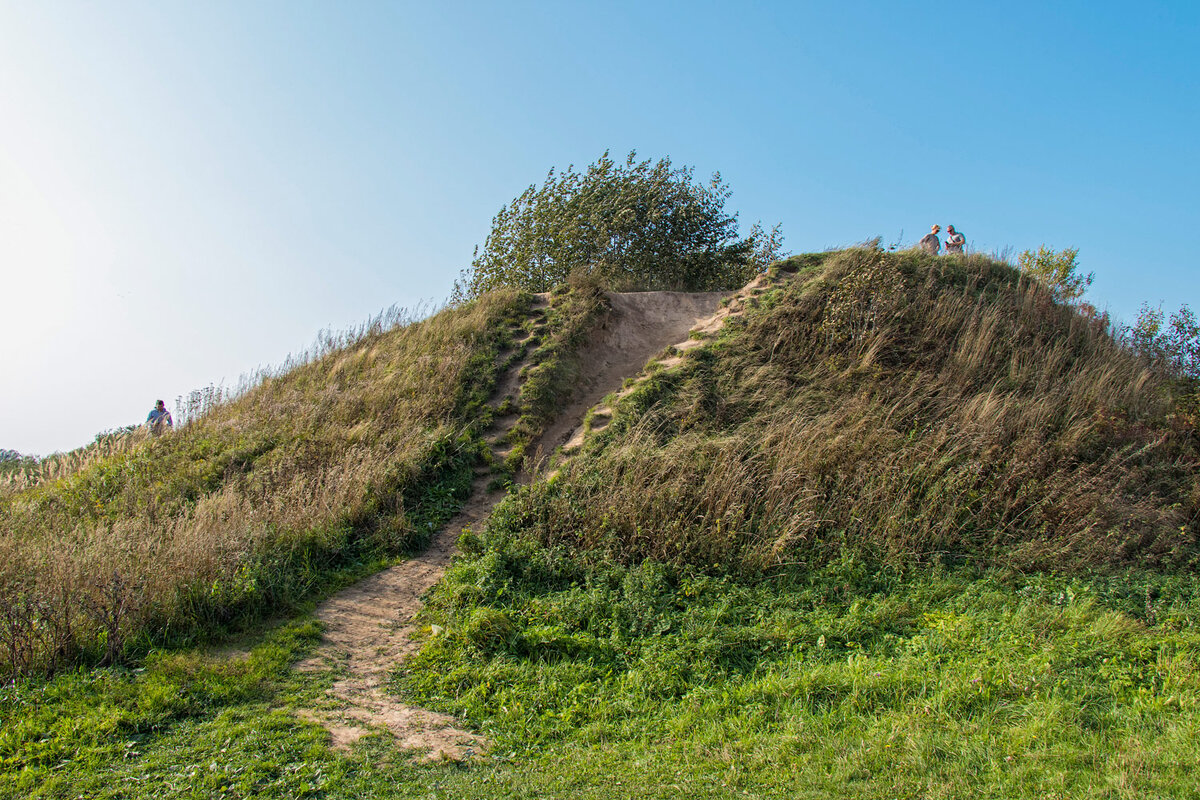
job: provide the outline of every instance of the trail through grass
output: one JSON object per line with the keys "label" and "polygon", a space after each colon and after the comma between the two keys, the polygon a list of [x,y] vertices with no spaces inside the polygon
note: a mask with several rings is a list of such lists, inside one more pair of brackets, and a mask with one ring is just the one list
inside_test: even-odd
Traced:
{"label": "trail through grass", "polygon": [[[1200,584],[1134,573],[1110,582],[967,572],[887,575],[848,558],[809,578],[751,584],[717,576],[680,573],[649,564],[625,567],[526,545],[487,550],[452,570],[430,613],[443,630],[395,680],[401,696],[464,716],[495,741],[491,757],[455,764],[418,766],[383,737],[369,737],[345,757],[330,750],[324,731],[287,711],[314,701],[325,687],[287,668],[314,645],[318,631],[303,620],[276,629],[242,661],[191,652],[155,656],[141,670],[100,669],[7,688],[0,699],[0,797],[664,797],[1196,797],[1196,737],[1200,730]],[[470,610],[461,600],[483,588]]]}

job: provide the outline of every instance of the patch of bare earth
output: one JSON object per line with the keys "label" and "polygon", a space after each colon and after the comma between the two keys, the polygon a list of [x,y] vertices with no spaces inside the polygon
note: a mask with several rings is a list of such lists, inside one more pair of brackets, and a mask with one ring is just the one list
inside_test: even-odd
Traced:
{"label": "patch of bare earth", "polygon": [[467,506],[436,534],[425,552],[374,575],[333,596],[318,608],[317,616],[324,626],[322,641],[314,655],[299,665],[303,671],[334,667],[338,677],[329,691],[338,709],[306,711],[305,716],[320,721],[329,729],[334,747],[346,748],[374,728],[388,729],[401,747],[422,753],[424,758],[461,760],[482,749],[484,743],[478,735],[463,729],[452,717],[405,704],[388,695],[385,686],[389,671],[417,649],[412,619],[422,606],[422,598],[442,576],[454,551],[454,545],[464,528],[477,526],[504,493],[487,491],[488,475],[477,476]]}
{"label": "patch of bare earth", "polygon": [[716,312],[721,301],[729,293],[638,292],[608,294],[611,310],[591,340],[582,348],[580,360],[584,371],[573,399],[546,428],[537,447],[530,447],[535,462],[543,460],[569,441],[580,426],[585,413],[604,397],[622,386],[625,379],[640,374],[650,358],[670,346],[686,343],[691,329]]}
{"label": "patch of bare earth", "polygon": [[[418,648],[413,619],[422,606],[422,599],[441,577],[455,552],[455,545],[464,528],[478,529],[505,493],[488,489],[491,473],[479,473],[464,509],[436,534],[425,552],[372,576],[328,599],[315,613],[324,626],[323,640],[312,657],[298,665],[303,670],[335,669],[337,678],[331,689],[329,708],[305,710],[300,715],[326,725],[335,747],[345,748],[374,729],[390,730],[401,747],[412,750],[426,760],[463,759],[485,751],[486,743],[479,735],[464,729],[454,718],[399,702],[385,691],[388,674]],[[686,352],[717,332],[728,316],[736,313],[763,289],[763,278],[749,285],[722,308],[723,293],[642,292],[609,295],[612,309],[582,353],[584,373],[573,401],[562,409],[530,452],[538,461],[562,446],[580,444],[585,434],[581,419],[598,401],[621,388],[626,378],[640,374],[650,358],[674,345],[673,354],[665,356],[661,366],[668,368]],[[495,407],[507,396],[516,396],[520,364],[515,364],[502,376],[492,402]],[[500,430],[488,439],[497,443],[516,417],[512,415],[496,421]],[[612,410],[602,407],[593,410],[594,429],[600,426]],[[545,298],[540,296],[534,314],[544,314]]]}

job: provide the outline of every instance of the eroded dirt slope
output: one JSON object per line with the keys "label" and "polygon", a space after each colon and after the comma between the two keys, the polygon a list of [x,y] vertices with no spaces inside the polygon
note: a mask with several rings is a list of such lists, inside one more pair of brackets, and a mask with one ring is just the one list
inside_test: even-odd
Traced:
{"label": "eroded dirt slope", "polygon": [[[691,329],[717,313],[721,300],[730,293],[636,292],[608,294],[612,309],[592,339],[582,350],[581,357],[584,372],[574,398],[547,427],[538,444],[543,458],[568,441],[579,426],[586,411],[608,394],[620,388],[625,379],[638,375],[651,358],[667,347],[687,342]],[[538,450],[530,448],[536,459]]]}
{"label": "eroded dirt slope", "polygon": [[[464,509],[434,536],[428,550],[340,592],[320,606],[316,614],[325,626],[323,640],[314,655],[298,667],[307,670],[334,668],[336,679],[326,705],[303,713],[328,727],[335,746],[345,747],[374,728],[385,728],[394,734],[399,745],[429,759],[461,759],[482,751],[487,744],[477,735],[463,729],[453,718],[401,703],[389,696],[384,688],[389,671],[416,649],[413,618],[421,608],[423,595],[441,578],[453,555],[455,544],[465,527],[478,529],[504,492],[488,490],[493,475],[481,469]],[[764,290],[765,277],[752,282],[728,303],[721,305],[728,293],[643,292],[609,295],[612,309],[582,352],[583,374],[573,401],[565,407],[529,451],[537,459],[547,457],[563,444],[582,442],[584,414],[607,395],[621,389],[625,379],[638,376],[651,358],[660,354],[664,368],[678,362],[685,352],[701,344],[700,339],[715,334],[730,315],[739,313],[746,300]],[[494,403],[515,389],[522,364],[516,363],[500,378]],[[501,440],[516,415],[498,418],[491,440]],[[544,316],[545,296],[539,298],[533,313]],[[675,354],[662,353],[673,345]],[[599,414],[612,413],[601,407]]]}

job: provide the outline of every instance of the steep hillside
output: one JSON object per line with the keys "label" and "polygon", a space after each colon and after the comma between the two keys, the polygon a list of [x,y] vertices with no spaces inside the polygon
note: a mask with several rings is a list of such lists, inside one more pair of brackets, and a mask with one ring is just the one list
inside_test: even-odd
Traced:
{"label": "steep hillside", "polygon": [[238,618],[286,609],[340,569],[378,559],[424,543],[431,530],[454,512],[470,486],[472,468],[479,455],[478,435],[490,418],[484,406],[512,341],[527,322],[531,296],[499,292],[463,308],[444,311],[425,321],[367,326],[344,341],[331,343],[320,356],[270,377],[235,401],[219,404],[199,419],[158,439],[141,433],[114,437],[56,462],[55,469],[28,489],[11,482],[0,499],[0,672],[21,673],[82,660],[118,661],[126,647],[185,638]]}
{"label": "steep hillside", "polygon": [[549,544],[604,549],[629,562],[646,558],[751,571],[820,563],[849,550],[898,563],[970,561],[1027,568],[1114,568],[1132,564],[1182,566],[1195,557],[1200,503],[1197,439],[1189,424],[1174,415],[1167,383],[1076,310],[1055,303],[1038,285],[1023,283],[1015,269],[986,259],[954,260],[855,249],[828,258],[802,257],[779,267],[778,288],[713,341],[616,400],[614,422],[553,480],[512,502],[516,525]]}

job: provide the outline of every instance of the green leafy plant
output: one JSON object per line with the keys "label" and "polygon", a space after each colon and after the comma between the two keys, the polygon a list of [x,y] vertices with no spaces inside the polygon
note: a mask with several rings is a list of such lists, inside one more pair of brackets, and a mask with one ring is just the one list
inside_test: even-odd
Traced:
{"label": "green leafy plant", "polygon": [[758,270],[780,257],[782,235],[778,226],[768,232],[756,223],[746,238],[739,237],[737,218],[724,210],[731,191],[717,173],[706,184],[694,181],[692,167],[673,167],[669,158],[639,161],[632,151],[623,163],[613,160],[607,151],[582,173],[570,166],[562,173],[551,169],[541,187],[532,185],[494,216],[491,233],[456,286],[456,299],[476,297],[495,288],[512,287],[538,292],[550,290],[578,270],[595,274],[606,287],[621,290],[673,289],[694,291],[725,289],[742,285]]}
{"label": "green leafy plant", "polygon": [[1036,251],[1026,250],[1019,257],[1018,266],[1021,271],[1033,277],[1047,286],[1058,301],[1070,302],[1080,299],[1094,280],[1094,273],[1081,274],[1077,263],[1078,249],[1068,248],[1061,251],[1054,251],[1042,244]]}
{"label": "green leafy plant", "polygon": [[1136,352],[1159,364],[1176,376],[1200,380],[1200,328],[1195,313],[1185,304],[1166,321],[1162,308],[1142,304],[1135,324],[1128,332],[1129,343]]}

